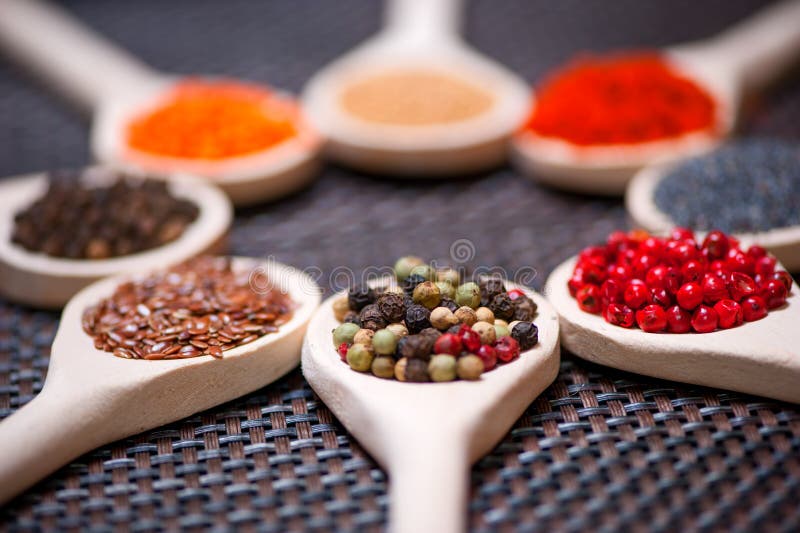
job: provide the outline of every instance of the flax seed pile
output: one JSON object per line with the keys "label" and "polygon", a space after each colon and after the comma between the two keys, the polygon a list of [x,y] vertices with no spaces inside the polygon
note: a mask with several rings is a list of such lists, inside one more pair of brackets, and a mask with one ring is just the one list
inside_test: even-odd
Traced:
{"label": "flax seed pile", "polygon": [[290,319],[294,305],[287,295],[273,289],[262,293],[254,291],[249,284],[249,272],[234,272],[230,258],[200,257],[140,280],[123,283],[118,286],[112,295],[84,311],[82,321],[83,330],[94,338],[94,347],[122,358],[156,360],[189,358],[204,355],[222,357],[224,351],[249,343],[264,335],[277,332],[280,326]]}

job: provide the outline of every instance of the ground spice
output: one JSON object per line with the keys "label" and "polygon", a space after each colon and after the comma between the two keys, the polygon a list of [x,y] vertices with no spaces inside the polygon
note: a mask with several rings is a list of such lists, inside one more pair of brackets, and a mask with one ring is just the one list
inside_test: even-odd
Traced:
{"label": "ground spice", "polygon": [[357,81],[346,87],[340,97],[341,104],[346,111],[359,118],[371,122],[396,125],[422,126],[448,123],[470,119],[488,110],[493,102],[493,97],[489,92],[462,79],[446,74],[434,71],[418,70],[384,72],[383,73]]}
{"label": "ground spice", "polygon": [[92,173],[98,177],[100,172],[107,174],[108,185],[88,186],[83,179],[83,172],[59,172],[48,175],[48,190],[28,207],[15,215],[12,241],[30,251],[43,253],[55,257],[96,260],[123,256],[155,248],[176,240],[198,216],[200,209],[192,202],[173,196],[165,182],[117,175],[105,170],[93,169]]}
{"label": "ground spice", "polygon": [[194,159],[215,160],[251,154],[271,147],[295,135],[296,131],[291,110],[287,108],[287,104],[269,91],[257,86],[233,81],[211,81],[190,79],[178,84],[161,106],[143,115],[134,118],[128,126],[127,139],[129,147],[146,153],[163,156]]}
{"label": "ground spice", "polygon": [[143,279],[120,284],[111,296],[86,309],[82,317],[82,326],[85,332],[94,338],[94,347],[123,358],[152,360],[189,358],[204,355],[222,357],[223,352],[255,340],[264,335],[277,332],[280,326],[289,320],[294,303],[285,295],[277,291],[257,293],[249,285],[249,272],[237,273],[228,258],[199,257],[167,270],[155,273]]}
{"label": "ground spice", "polygon": [[672,138],[691,132],[714,130],[716,106],[712,96],[691,80],[672,69],[659,54],[647,52],[602,56],[581,56],[549,76],[537,89],[535,106],[524,128],[541,136],[558,138],[580,145],[598,145],[636,143]]}

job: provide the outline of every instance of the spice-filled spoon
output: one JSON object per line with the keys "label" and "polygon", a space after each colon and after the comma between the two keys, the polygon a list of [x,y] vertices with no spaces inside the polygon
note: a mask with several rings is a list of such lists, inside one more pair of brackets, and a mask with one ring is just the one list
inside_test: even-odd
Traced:
{"label": "spice-filled spoon", "polygon": [[332,157],[351,166],[373,172],[410,176],[432,176],[475,171],[497,164],[505,159],[508,138],[524,117],[529,107],[529,92],[523,81],[503,66],[471,49],[457,35],[461,0],[389,0],[386,10],[386,26],[381,32],[313,76],[304,90],[303,103],[312,123],[328,140],[326,150]]}
{"label": "spice-filled spoon", "polygon": [[[769,250],[791,273],[800,270],[800,178],[800,144],[771,140],[739,140],[708,154],[681,164],[661,165],[646,168],[636,174],[628,186],[625,201],[628,213],[636,225],[654,233],[663,233],[676,226],[707,226],[709,222],[722,220],[738,228],[736,235],[740,240],[760,245]],[[670,213],[675,213],[683,220],[675,221]]]}
{"label": "spice-filled spoon", "polygon": [[[95,259],[62,257],[28,249],[13,240],[18,231],[16,217],[31,208],[29,216],[42,233],[58,239],[80,242],[76,235],[91,224],[85,220],[69,230],[72,234],[67,234],[63,228],[48,228],[42,221],[54,216],[52,209],[54,203],[76,200],[77,194],[52,198],[47,207],[41,205],[41,199],[49,196],[49,181],[46,173],[3,179],[0,183],[0,294],[12,300],[37,307],[58,308],[64,305],[74,294],[87,285],[107,276],[177,263],[200,254],[218,252],[223,248],[232,219],[232,208],[229,200],[219,189],[200,180],[177,176],[166,183],[166,190],[158,189],[150,192],[162,196],[151,200],[165,203],[164,193],[171,194],[174,203],[183,202],[182,207],[196,207],[196,217],[165,243],[124,255]],[[112,201],[109,191],[127,179],[107,167],[90,167],[72,176],[79,186],[66,182],[61,186],[75,193],[80,188],[106,191],[106,196],[96,200],[104,203]],[[93,226],[106,244],[130,234],[132,221],[122,220],[115,215],[114,220],[98,221]],[[135,188],[121,192],[126,198],[117,198],[118,202],[136,201],[146,201],[143,183],[134,178]],[[85,203],[81,206],[61,205],[58,210],[77,209],[76,216],[98,215],[87,212],[89,205]],[[161,214],[168,219],[152,231],[171,231],[172,216]],[[153,214],[145,205],[140,212],[142,218]],[[147,180],[154,186],[162,181]]]}
{"label": "spice-filled spoon", "polygon": [[[633,318],[629,310],[627,320],[621,312],[612,318],[618,323],[610,323],[607,317],[582,310],[568,288],[577,262],[574,257],[557,266],[546,282],[545,293],[560,317],[561,341],[564,348],[585,359],[615,368],[664,379],[732,390],[800,403],[800,331],[797,326],[800,321],[800,294],[795,283],[784,304],[767,312],[763,301],[752,299],[753,307],[743,300],[738,308],[728,301],[722,309],[704,299],[712,289],[726,291],[725,284],[707,283],[693,287],[696,291],[681,288],[676,296],[681,308],[692,298],[698,296],[703,301],[692,311],[677,311],[675,321],[684,323],[683,332],[648,332],[636,327],[640,320],[648,320],[647,316]],[[721,322],[723,316],[716,311],[741,309],[759,316],[745,316],[726,313],[725,319],[733,321],[738,318],[738,326],[701,333],[686,331],[708,324],[708,320]],[[639,297],[632,291],[625,293],[626,301]],[[669,308],[667,331],[674,328]],[[616,324],[626,320],[627,328]],[[621,303],[617,310],[626,308]]]}
{"label": "spice-filled spoon", "polygon": [[[142,341],[125,327],[113,329],[114,321],[109,319],[108,307],[93,319],[83,316],[86,310],[120,290],[120,283],[130,280],[136,281],[140,276],[121,276],[104,279],[82,290],[66,306],[53,344],[46,381],[38,396],[0,424],[0,503],[4,502],[62,465],[97,446],[185,417],[265,386],[298,365],[302,340],[308,322],[320,299],[319,287],[305,274],[285,264],[237,256],[231,263],[232,273],[243,278],[241,291],[219,286],[215,297],[188,304],[188,308],[173,309],[170,302],[156,301],[165,298],[163,290],[139,304],[125,296],[117,299],[116,312],[122,313],[126,301],[135,308],[134,318],[143,323],[139,331],[147,333]],[[292,316],[262,317],[273,321],[269,332],[251,341],[241,335],[257,335],[249,325],[242,325],[241,316],[250,317],[238,307],[243,299],[242,291],[266,291],[260,294],[286,294],[293,304]],[[116,338],[120,342],[114,353],[98,350],[92,337],[84,329],[88,323],[98,331],[107,331],[106,345]],[[147,325],[152,322],[166,334],[171,329],[163,329],[163,319],[185,333],[168,334],[146,347],[144,341],[151,337]],[[190,358],[166,360],[125,359],[116,353],[133,355],[134,345],[150,359],[164,359],[176,342],[182,349],[174,356],[185,355]],[[176,281],[167,276],[161,284],[180,283],[180,287],[170,292],[170,297],[195,281],[193,277],[183,275]],[[210,339],[231,344],[222,346],[221,356],[199,355],[204,346],[208,354],[220,346]],[[201,274],[202,284],[193,285],[201,292],[207,292],[211,278]],[[205,315],[205,305],[220,305],[228,310]],[[47,438],[37,438],[35,428],[47,428]],[[135,295],[147,294],[140,284]],[[148,355],[154,350],[164,350],[161,354]],[[124,325],[134,321],[125,317]]]}
{"label": "spice-filled spoon", "polygon": [[[91,149],[95,159],[126,170],[165,175],[188,173],[206,178],[221,187],[237,205],[246,205],[276,198],[297,190],[310,182],[318,168],[319,137],[308,125],[294,98],[263,86],[211,77],[198,78],[170,75],[155,71],[80,23],[62,9],[43,0],[1,0],[0,5],[0,43],[12,57],[44,78],[56,89],[92,113]],[[139,130],[131,129],[135,122]]]}
{"label": "spice-filled spoon", "polygon": [[[607,195],[622,195],[628,182],[637,171],[650,164],[670,162],[708,151],[716,146],[734,130],[744,94],[762,87],[784,71],[800,54],[800,1],[790,0],[770,6],[719,34],[706,40],[670,47],[661,52],[661,62],[671,74],[688,80],[712,98],[713,114],[706,127],[687,130],[680,134],[634,142],[611,142],[578,144],[553,135],[541,135],[526,127],[518,132],[512,143],[513,160],[526,175],[550,186],[577,192]],[[656,105],[649,101],[630,102],[626,117],[621,114],[611,127],[629,123],[628,127],[643,134],[643,124],[631,120],[628,115],[635,117],[646,109],[634,109],[636,103],[655,113]],[[680,114],[689,112],[685,105],[671,105],[672,112],[679,115],[667,117],[671,124],[685,120]],[[603,109],[620,109],[625,102],[617,102]],[[639,74],[639,79],[652,78],[649,74]],[[658,109],[662,109],[668,102],[658,102]],[[626,83],[636,79],[628,77]]]}
{"label": "spice-filled spoon", "polygon": [[[413,533],[425,531],[458,532],[466,530],[469,466],[492,449],[526,408],[555,378],[559,367],[558,319],[552,306],[541,295],[525,290],[538,306],[539,344],[520,355],[518,359],[485,373],[476,381],[455,381],[447,383],[416,383],[387,380],[354,371],[340,359],[331,341],[331,332],[338,324],[332,307],[339,294],[325,301],[312,318],[303,348],[302,363],[303,373],[315,391],[343,424],[388,472],[390,485],[390,530],[396,533]],[[523,288],[506,283],[509,288]]]}

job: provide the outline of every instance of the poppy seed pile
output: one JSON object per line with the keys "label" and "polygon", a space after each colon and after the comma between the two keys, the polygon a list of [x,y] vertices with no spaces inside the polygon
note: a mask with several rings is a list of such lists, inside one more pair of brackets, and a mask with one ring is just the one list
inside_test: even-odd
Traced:
{"label": "poppy seed pile", "polygon": [[364,285],[352,286],[346,295],[334,300],[333,307],[335,317],[341,324],[332,331],[333,344],[341,359],[355,371],[370,373],[380,378],[411,382],[438,382],[479,379],[482,373],[494,369],[498,364],[511,362],[523,352],[538,344],[538,327],[532,322],[537,310],[537,304],[520,289],[507,290],[501,277],[487,276],[478,280],[462,282],[460,273],[453,269],[435,269],[418,258],[409,256],[398,259],[394,271],[397,282],[377,289]]}
{"label": "poppy seed pile", "polygon": [[800,145],[787,142],[756,139],[730,143],[708,155],[695,158],[677,167],[660,181],[654,190],[654,200],[658,208],[670,217],[676,225],[707,231],[713,229],[737,233],[759,232],[800,224]]}

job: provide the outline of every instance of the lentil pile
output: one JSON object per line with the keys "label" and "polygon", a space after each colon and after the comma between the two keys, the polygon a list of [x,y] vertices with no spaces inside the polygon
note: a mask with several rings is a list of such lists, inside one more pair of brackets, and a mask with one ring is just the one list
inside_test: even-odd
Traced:
{"label": "lentil pile", "polygon": [[586,55],[576,58],[544,80],[537,89],[534,108],[524,128],[542,136],[556,137],[578,145],[600,145],[638,143],[672,138],[691,132],[711,130],[715,127],[716,105],[711,95],[692,81],[673,69],[659,54],[651,52],[628,52],[602,56]]}
{"label": "lentil pile", "polygon": [[343,90],[340,99],[343,108],[355,116],[367,121],[388,124],[414,126],[422,126],[460,121],[472,118],[488,110],[493,101],[492,95],[481,88],[461,79],[437,71],[409,70],[384,73],[355,82]]}
{"label": "lentil pile", "polygon": [[677,167],[660,181],[654,192],[654,200],[659,209],[668,215],[676,224],[701,230],[709,230],[715,227],[727,232],[758,232],[800,224],[800,144],[760,138],[733,142],[708,155],[695,158]]}
{"label": "lentil pile", "polygon": [[197,258],[137,281],[126,282],[118,286],[112,295],[84,311],[82,321],[83,330],[93,338],[95,347],[122,358],[154,360],[190,358],[202,355],[221,357],[225,351],[251,342],[262,336],[275,332],[290,319],[294,303],[287,296],[276,291],[257,293],[249,285],[249,272],[236,273],[229,258],[207,257]]}
{"label": "lentil pile", "polygon": [[656,237],[641,231],[611,233],[605,245],[588,247],[581,252],[567,287],[582,311],[601,315],[608,323],[627,328],[638,327],[646,332],[707,333],[720,329],[727,329],[764,318],[769,311],[784,306],[790,294],[793,280],[787,272],[776,269],[776,259],[759,246],[742,247],[734,237],[717,230],[709,232],[702,242],[697,241],[692,231],[676,227],[667,238]]}
{"label": "lentil pile", "polygon": [[332,331],[333,343],[341,359],[355,371],[371,373],[380,378],[412,382],[441,382],[457,380],[478,380],[483,372],[492,370],[500,363],[509,363],[538,343],[538,328],[533,322],[537,309],[535,302],[518,289],[508,291],[500,277],[484,277],[477,283],[470,281],[461,284],[461,274],[453,269],[435,270],[418,258],[409,256],[397,260],[394,270],[398,284],[375,290],[366,286],[351,287],[347,294],[333,303],[334,314],[341,324]]}
{"label": "lentil pile", "polygon": [[215,160],[245,155],[267,149],[295,135],[294,118],[297,112],[295,105],[278,97],[262,87],[234,81],[187,79],[176,87],[161,106],[150,112],[134,118],[127,128],[127,142],[130,147],[150,154],[182,158]]}
{"label": "lentil pile", "polygon": [[82,181],[80,172],[64,172],[50,176],[47,191],[23,211],[16,214],[12,242],[32,252],[40,252],[51,256],[75,259],[102,259],[123,256],[151,249],[176,240],[199,215],[198,207],[192,202],[174,197],[165,183],[159,180],[143,180],[118,176],[112,185],[95,187],[88,186]]}

